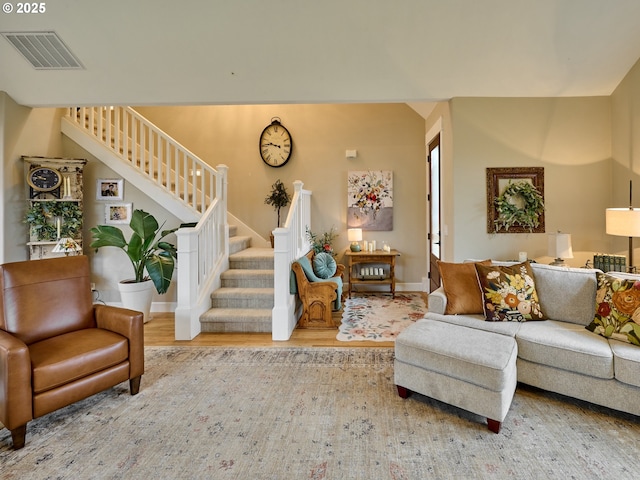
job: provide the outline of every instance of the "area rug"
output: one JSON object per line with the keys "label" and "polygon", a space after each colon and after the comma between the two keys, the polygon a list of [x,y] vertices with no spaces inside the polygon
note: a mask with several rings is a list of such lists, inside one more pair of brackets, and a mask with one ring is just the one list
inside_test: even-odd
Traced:
{"label": "area rug", "polygon": [[510,411],[499,435],[489,432],[484,419],[416,394],[405,400],[398,396],[393,381],[393,349],[385,347],[293,348],[146,347],[146,370],[138,396],[129,396],[127,382],[29,423],[25,449],[14,451],[9,448],[9,431],[0,429],[0,468],[2,479],[310,479],[314,480],[353,479],[405,480],[410,479],[637,479],[640,419],[533,389],[518,388]]}
{"label": "area rug", "polygon": [[394,341],[398,334],[408,326],[425,315],[427,310],[423,296],[419,294],[396,293],[395,298],[390,295],[360,294],[345,301],[341,324],[336,338],[340,341]]}

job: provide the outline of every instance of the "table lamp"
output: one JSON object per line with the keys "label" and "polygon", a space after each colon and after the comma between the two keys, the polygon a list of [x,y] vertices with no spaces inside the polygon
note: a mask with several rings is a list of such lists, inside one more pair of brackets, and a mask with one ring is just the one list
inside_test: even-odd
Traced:
{"label": "table lamp", "polygon": [[347,230],[348,239],[351,243],[350,248],[352,252],[358,252],[362,250],[359,243],[362,239],[362,228],[353,228]]}
{"label": "table lamp", "polygon": [[632,206],[632,183],[630,180],[629,208],[610,208],[606,209],[606,233],[611,235],[628,237],[628,272],[634,272],[633,259],[633,237],[640,237],[640,209],[634,209]]}
{"label": "table lamp", "polygon": [[76,241],[71,238],[65,237],[59,239],[53,249],[52,248],[52,253],[64,253],[67,257],[71,253],[76,253],[81,251],[82,249]]}
{"label": "table lamp", "polygon": [[556,233],[550,233],[548,237],[548,255],[556,259],[550,265],[561,266],[567,266],[563,259],[568,258],[573,258],[571,239],[571,234],[558,232]]}

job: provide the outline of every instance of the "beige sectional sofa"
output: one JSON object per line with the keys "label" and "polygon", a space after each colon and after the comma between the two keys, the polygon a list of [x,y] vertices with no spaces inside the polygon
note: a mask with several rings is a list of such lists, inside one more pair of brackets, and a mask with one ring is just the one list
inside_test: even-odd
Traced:
{"label": "beige sectional sofa", "polygon": [[[584,328],[594,320],[598,287],[597,270],[558,267],[531,263],[540,305],[549,319],[541,321],[509,322],[487,322],[482,314],[446,314],[447,296],[442,287],[429,295],[428,312],[424,319],[418,322],[436,322],[447,325],[455,325],[454,329],[459,336],[461,327],[514,338],[517,345],[517,358],[516,363],[517,381],[603,406],[640,416],[640,346],[601,336]],[[401,358],[396,367],[399,371],[395,384],[413,390],[412,384],[417,368],[424,370],[433,369],[428,365],[409,365],[414,357],[401,351]],[[475,399],[459,399],[457,406],[475,412]],[[419,334],[419,328],[408,332],[404,340]],[[610,274],[627,278],[640,278],[616,272]],[[400,344],[395,347],[403,350],[403,338],[398,337]],[[450,376],[452,372],[439,372]]]}

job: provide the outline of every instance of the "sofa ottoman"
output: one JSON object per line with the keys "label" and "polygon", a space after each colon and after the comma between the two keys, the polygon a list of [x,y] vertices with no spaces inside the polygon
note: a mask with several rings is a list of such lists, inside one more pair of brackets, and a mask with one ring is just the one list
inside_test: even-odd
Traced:
{"label": "sofa ottoman", "polygon": [[517,384],[516,362],[517,356],[517,344],[513,337],[431,320],[423,319],[411,325],[399,334],[395,343],[394,379],[399,395],[406,399],[413,391],[487,418],[488,429],[497,434],[510,407]]}

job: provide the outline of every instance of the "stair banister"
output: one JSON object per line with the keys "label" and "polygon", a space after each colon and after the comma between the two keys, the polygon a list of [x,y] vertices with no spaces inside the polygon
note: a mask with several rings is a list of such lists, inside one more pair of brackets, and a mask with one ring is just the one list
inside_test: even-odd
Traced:
{"label": "stair banister", "polygon": [[177,306],[175,312],[175,340],[191,340],[201,332],[200,315],[209,309],[211,305],[210,293],[215,289],[220,287],[220,274],[229,268],[229,231],[227,219],[227,178],[228,166],[219,164],[216,168],[218,175],[216,179],[215,198],[198,223],[193,227],[180,228],[176,233],[178,256]]}
{"label": "stair banister", "polygon": [[[119,157],[140,173],[146,176],[152,181],[172,195],[178,198],[199,217],[207,208],[214,197],[216,171],[181,144],[129,107],[77,107],[69,108],[64,119],[68,122],[92,137],[104,147]],[[67,133],[63,122],[63,133]]]}
{"label": "stair banister", "polygon": [[209,293],[219,286],[221,272],[228,269],[229,246],[227,212],[227,166],[221,165],[214,169],[129,107],[74,107],[68,109],[61,122],[62,132],[105,163],[117,173],[140,188],[184,222],[198,222],[194,227],[178,229],[177,301],[175,335],[178,340],[192,340],[200,331],[199,315],[210,307]]}
{"label": "stair banister", "polygon": [[294,191],[290,208],[284,226],[273,231],[274,237],[274,307],[272,313],[272,340],[277,341],[285,341],[289,339],[297,323],[298,315],[295,308],[295,296],[289,292],[291,268],[293,262],[309,251],[310,245],[306,233],[307,228],[310,224],[310,202],[311,192],[303,189],[303,181],[297,180],[293,183]]}

